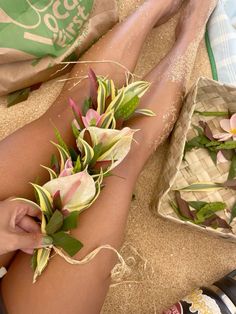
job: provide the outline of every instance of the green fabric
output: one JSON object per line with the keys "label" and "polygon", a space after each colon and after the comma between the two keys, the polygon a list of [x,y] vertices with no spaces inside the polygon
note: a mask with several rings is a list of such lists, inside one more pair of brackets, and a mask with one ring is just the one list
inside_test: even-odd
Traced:
{"label": "green fabric", "polygon": [[211,45],[209,38],[208,30],[207,32],[206,30],[205,36],[205,40],[208,54],[211,66],[212,74],[213,79],[217,81],[218,81],[218,75],[217,71],[216,64],[214,56]]}

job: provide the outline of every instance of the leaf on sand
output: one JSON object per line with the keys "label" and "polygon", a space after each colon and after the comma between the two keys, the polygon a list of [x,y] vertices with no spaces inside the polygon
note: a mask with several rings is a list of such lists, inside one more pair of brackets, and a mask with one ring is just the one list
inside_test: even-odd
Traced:
{"label": "leaf on sand", "polygon": [[22,89],[9,94],[7,97],[7,107],[10,107],[16,104],[24,101],[28,99],[30,92],[30,88],[24,88],[26,89]]}
{"label": "leaf on sand", "polygon": [[83,247],[83,244],[81,242],[62,231],[59,232],[52,235],[53,240],[53,244],[58,247],[62,248],[68,255],[72,257],[73,256]]}

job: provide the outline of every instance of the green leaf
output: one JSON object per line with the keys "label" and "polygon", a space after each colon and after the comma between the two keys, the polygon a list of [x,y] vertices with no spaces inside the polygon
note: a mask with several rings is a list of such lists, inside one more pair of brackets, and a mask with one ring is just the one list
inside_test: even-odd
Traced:
{"label": "green leaf", "polygon": [[208,204],[207,202],[199,201],[189,201],[188,203],[190,206],[198,211],[204,206]]}
{"label": "green leaf", "polygon": [[59,232],[52,235],[53,240],[53,244],[58,247],[62,248],[68,255],[72,257],[73,256],[83,247],[83,244],[81,242],[62,231]]}
{"label": "green leaf", "polygon": [[63,224],[61,230],[64,231],[69,231],[73,229],[77,228],[78,221],[79,211],[75,211],[71,212],[66,218],[64,218]]}
{"label": "green leaf", "polygon": [[91,166],[93,166],[96,162],[98,158],[99,158],[103,151],[103,147],[102,143],[98,143],[100,144],[95,145],[93,149],[94,151],[94,155],[92,160],[91,161]]}
{"label": "green leaf", "polygon": [[56,155],[53,154],[51,157],[51,161],[50,166],[55,173],[58,174],[60,173],[60,167],[59,162],[56,156]]}
{"label": "green leaf", "polygon": [[59,145],[68,153],[69,156],[69,150],[67,145],[63,139],[58,129],[54,126],[54,132]]}
{"label": "green leaf", "polygon": [[127,120],[133,115],[139,103],[139,97],[137,96],[135,96],[131,93],[130,93],[126,95],[125,96],[122,102],[116,110],[115,112],[115,116],[116,120],[118,119],[122,119]]}
{"label": "green leaf", "polygon": [[205,145],[207,146],[205,147],[213,147],[221,145],[222,144],[218,141],[211,141]]}
{"label": "green leaf", "polygon": [[137,81],[133,83],[132,83],[127,86],[126,86],[124,90],[125,94],[127,94],[131,92],[134,95],[139,97],[140,98],[145,94],[150,87],[151,83],[150,83],[146,81]]}
{"label": "green leaf", "polygon": [[103,128],[108,129],[111,124],[112,121],[114,117],[114,111],[113,109],[108,112],[106,110],[106,112],[102,118],[101,121],[101,128]]}
{"label": "green leaf", "polygon": [[227,180],[231,180],[235,178],[236,176],[236,156],[235,153],[232,159],[230,167],[228,176]]}
{"label": "green leaf", "polygon": [[77,143],[78,143],[82,146],[84,155],[82,159],[83,163],[83,166],[84,168],[89,165],[92,160],[94,156],[94,152],[92,147],[84,140],[80,138],[77,139]]}
{"label": "green leaf", "polygon": [[135,110],[135,113],[138,114],[145,115],[143,116],[155,117],[156,115],[152,110],[146,109],[139,109]]}
{"label": "green leaf", "polygon": [[41,209],[47,217],[51,217],[49,216],[52,215],[52,198],[50,194],[47,190],[42,187],[38,185],[34,184],[31,183],[31,184],[34,188],[38,196],[39,201],[39,205]]}
{"label": "green leaf", "polygon": [[104,113],[105,112],[105,108],[106,96],[107,96],[106,91],[106,84],[102,81],[104,80],[99,79],[98,81],[99,87],[98,87],[97,104],[97,111],[100,115]]}
{"label": "green leaf", "polygon": [[204,135],[203,129],[201,127],[194,125],[192,125],[193,129],[195,129],[197,132],[199,136]]}
{"label": "green leaf", "polygon": [[189,219],[185,218],[187,217],[182,216],[178,207],[174,202],[170,202],[170,205],[176,214],[181,220],[185,221],[189,221]]}
{"label": "green leaf", "polygon": [[194,212],[191,211],[188,203],[183,199],[182,199],[181,195],[179,191],[176,191],[175,194],[175,196],[178,208],[181,215],[187,219],[192,220],[194,220],[195,216]]}
{"label": "green leaf", "polygon": [[69,148],[71,159],[73,162],[76,162],[79,155],[75,149],[73,148]]}
{"label": "green leaf", "polygon": [[31,262],[31,267],[33,270],[34,272],[36,270],[37,266],[37,250],[34,250],[33,257],[32,255]]}
{"label": "green leaf", "polygon": [[41,167],[45,169],[48,171],[48,172],[50,176],[50,180],[52,180],[58,177],[57,176],[57,175],[55,171],[48,167],[44,166]]}
{"label": "green leaf", "polygon": [[9,94],[7,97],[7,107],[10,107],[16,104],[24,101],[28,99],[30,92],[30,88],[24,88],[26,89],[19,90]]}
{"label": "green leaf", "polygon": [[231,213],[230,224],[236,216],[236,203],[235,203],[232,208],[231,211]]}
{"label": "green leaf", "polygon": [[58,149],[60,156],[60,162],[61,160],[60,167],[60,171],[64,170],[64,166],[68,158],[69,159],[70,157],[69,152],[66,151],[68,150],[66,150],[60,145],[56,143],[52,142],[51,143]]}
{"label": "green leaf", "polygon": [[123,87],[112,101],[107,108],[106,112],[108,112],[112,110],[112,109],[116,110],[120,104],[121,103],[122,103],[124,96],[124,89]]}
{"label": "green leaf", "polygon": [[201,223],[205,221],[206,219],[211,217],[214,214],[219,211],[221,211],[225,209],[226,208],[226,204],[221,202],[211,202],[213,203],[209,203],[202,207],[197,213],[197,223]]}
{"label": "green leaf", "polygon": [[208,148],[208,152],[211,158],[215,165],[217,164],[217,152],[213,151],[209,149]]}
{"label": "green leaf", "polygon": [[62,201],[60,193],[60,190],[59,190],[54,194],[53,199],[53,209],[62,210]]}
{"label": "green leaf", "polygon": [[195,137],[189,141],[186,142],[185,148],[185,152],[191,151],[192,149],[197,148],[205,148],[205,145],[209,143],[211,141],[204,135],[199,135]]}
{"label": "green leaf", "polygon": [[76,161],[76,163],[74,169],[74,173],[76,173],[80,172],[82,168],[80,156],[79,155]]}
{"label": "green leaf", "polygon": [[193,112],[202,116],[210,117],[214,116],[212,117],[228,117],[229,115],[229,113],[227,112],[220,112],[222,111],[216,112],[201,111],[197,111],[197,110]]}
{"label": "green leaf", "polygon": [[218,150],[227,149],[225,150],[232,149],[236,149],[236,141],[230,141],[226,142],[218,146],[217,149]]}
{"label": "green leaf", "polygon": [[218,183],[206,182],[198,182],[200,183],[195,183],[181,189],[179,190],[182,191],[193,191],[191,192],[198,191],[212,191],[222,189],[223,187],[222,185]]}
{"label": "green leaf", "polygon": [[73,134],[76,139],[79,137],[80,133],[80,132],[76,126],[75,126],[73,122],[72,123],[71,125]]}
{"label": "green leaf", "polygon": [[63,224],[63,214],[58,210],[56,210],[53,214],[48,223],[46,226],[46,232],[48,235],[52,235],[61,229],[61,228]]}
{"label": "green leaf", "polygon": [[46,267],[48,263],[51,251],[51,249],[45,248],[40,248],[42,249],[37,249],[37,265],[35,270],[33,279],[33,283],[35,283],[38,276],[40,276]]}
{"label": "green leaf", "polygon": [[89,98],[85,100],[83,104],[82,112],[83,116],[85,116],[87,112],[92,106],[92,102],[91,98]]}

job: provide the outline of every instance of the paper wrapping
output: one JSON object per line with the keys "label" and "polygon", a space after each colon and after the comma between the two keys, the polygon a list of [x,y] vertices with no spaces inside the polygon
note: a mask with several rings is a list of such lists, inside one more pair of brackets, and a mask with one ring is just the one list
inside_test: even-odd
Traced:
{"label": "paper wrapping", "polygon": [[[73,54],[73,58],[77,58],[116,23],[118,22],[118,14],[115,0],[81,0],[78,5],[78,0],[68,1],[57,0],[57,1],[48,0],[48,5],[45,6],[46,1],[43,2],[44,7],[38,7],[43,4],[39,1],[23,1],[20,7],[12,11],[10,7],[16,5],[13,0],[10,1],[0,0],[0,75],[1,79],[0,86],[0,96],[47,80],[54,77],[53,74],[62,67],[57,65],[62,61],[68,58]],[[21,10],[21,14],[14,16],[17,10]],[[26,16],[28,11],[30,11],[29,16]]]}

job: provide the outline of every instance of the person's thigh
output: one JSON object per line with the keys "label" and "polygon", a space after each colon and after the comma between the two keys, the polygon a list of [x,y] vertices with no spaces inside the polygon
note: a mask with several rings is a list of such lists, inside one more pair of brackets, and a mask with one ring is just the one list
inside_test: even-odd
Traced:
{"label": "person's thigh", "polygon": [[[114,252],[104,249],[90,262],[82,266],[70,265],[58,256],[53,257],[45,271],[35,284],[32,284],[33,272],[30,267],[30,256],[23,253],[18,253],[11,264],[7,274],[2,281],[2,293],[6,308],[9,314],[21,314],[34,313],[34,314],[51,313],[82,314],[99,313],[105,298],[110,281],[110,273],[117,260],[117,256]],[[131,198],[136,176],[134,172],[133,164],[133,158],[131,155],[115,170],[116,175],[106,179],[105,186],[96,202],[90,208],[80,215],[78,228],[73,233],[84,245],[84,247],[75,258],[81,258],[99,246],[108,244],[118,249],[122,243]]]}

